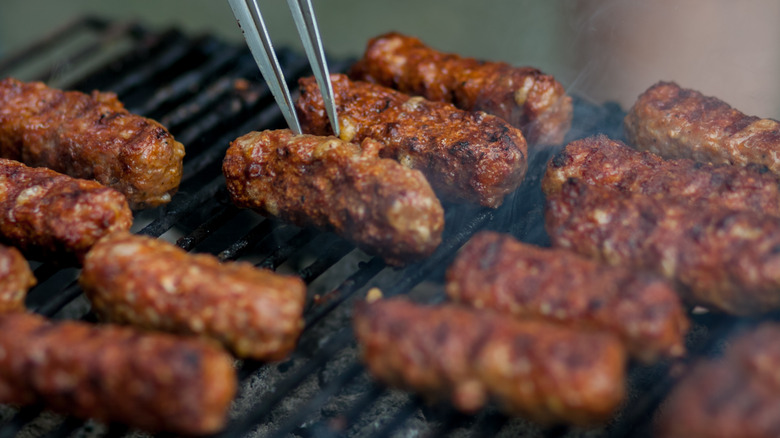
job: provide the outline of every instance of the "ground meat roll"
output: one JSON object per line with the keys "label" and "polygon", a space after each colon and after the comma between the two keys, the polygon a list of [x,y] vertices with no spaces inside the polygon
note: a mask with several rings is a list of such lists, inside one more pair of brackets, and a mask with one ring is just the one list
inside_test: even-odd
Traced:
{"label": "ground meat roll", "polygon": [[367,81],[394,88],[407,94],[424,96],[428,100],[454,103],[456,107],[469,111],[484,111],[502,118],[521,130],[530,144],[561,144],[570,127],[572,118],[572,99],[565,94],[563,86],[552,76],[530,67],[515,67],[502,62],[488,62],[440,52],[428,47],[418,39],[393,32],[371,39],[363,56],[351,69],[350,75],[353,79]]}
{"label": "ground meat roll", "polygon": [[714,360],[702,360],[678,383],[660,409],[656,424],[656,438],[730,438],[734,437],[751,438],[774,438],[780,434],[780,380],[777,373],[780,368],[780,325],[774,322],[764,324],[731,340],[724,356]]}
{"label": "ground meat roll", "polygon": [[707,97],[696,91],[682,88],[672,82],[659,82],[651,87],[640,96],[625,118],[625,128],[630,144],[640,150],[647,150],[667,158],[690,158],[696,161],[745,166],[751,164],[766,166],[774,175],[780,175],[780,122],[746,115],[714,97]]}
{"label": "ground meat roll", "polygon": [[495,400],[502,411],[511,415],[522,415],[540,423],[557,423],[592,424],[606,420],[624,397],[625,352],[620,342],[610,334],[573,330],[538,320],[521,321],[489,312],[470,309],[450,304],[433,307],[418,306],[400,297],[370,303],[360,302],[355,309],[354,320],[356,336],[363,349],[363,359],[374,376],[386,383],[415,391],[432,400],[451,399],[456,408],[470,414],[483,407],[489,398]]}
{"label": "ground meat roll", "polygon": [[29,258],[45,261],[52,261],[62,264],[74,264],[79,262],[94,243],[103,236],[116,231],[129,230],[132,224],[133,216],[123,195],[94,181],[73,178],[45,168],[32,168],[12,160],[0,159],[0,242],[17,247]]}
{"label": "ground meat roll", "polygon": [[542,248],[520,242],[510,236],[488,231],[475,235],[462,249],[446,273],[446,292],[451,299],[473,307],[490,309],[520,317],[532,316],[551,319],[570,327],[586,327],[610,331],[621,338],[633,356],[648,363],[665,356],[680,356],[685,352],[684,339],[689,323],[676,292],[664,279],[641,272],[605,265],[582,257],[566,249]]}
{"label": "ground meat roll", "polygon": [[299,278],[279,275],[269,270],[259,269],[246,262],[220,263],[217,258],[208,254],[190,254],[172,244],[157,239],[125,233],[116,233],[101,240],[87,255],[79,282],[90,300],[96,314],[104,320],[177,333],[193,334],[219,341],[239,357],[261,360],[276,360],[284,358],[295,346],[303,326],[302,314],[306,290],[305,285]]}
{"label": "ground meat roll", "polygon": [[217,347],[199,340],[164,334],[147,334],[128,328],[113,326],[100,326],[74,321],[50,322],[40,316],[23,313],[0,315],[0,403],[28,405],[39,403],[55,411],[83,418],[92,418],[106,422],[119,422],[151,431],[170,431],[178,434],[197,435],[213,433],[223,428],[231,402],[236,391],[236,373],[229,355]]}
{"label": "ground meat roll", "polygon": [[[488,114],[462,111],[447,103],[428,101],[420,97],[412,97],[385,87],[364,82],[353,82],[343,75],[331,75],[339,118],[341,138],[346,141],[360,142],[367,137],[382,141],[385,146],[380,152],[380,156],[397,160],[407,167],[422,171],[438,195],[446,200],[469,202],[491,207],[498,207],[505,197],[520,185],[527,169],[527,145],[520,131],[499,118]],[[324,109],[322,98],[314,78],[304,78],[299,81],[301,94],[295,105],[305,132],[318,135],[332,135],[332,130]]]}
{"label": "ground meat roll", "polygon": [[293,134],[288,130],[251,132],[232,142],[224,161],[223,168],[231,198],[238,206],[251,208],[265,215],[275,216],[299,226],[313,225],[336,233],[369,252],[379,254],[390,264],[401,264],[426,257],[432,253],[440,243],[444,224],[443,208],[424,176],[418,171],[406,168],[395,161],[377,157],[381,144],[368,138],[359,146],[336,138]]}
{"label": "ground meat roll", "polygon": [[16,311],[25,310],[24,301],[28,290],[36,284],[36,279],[31,271],[27,261],[17,249],[0,245],[0,314]]}
{"label": "ground meat roll", "polygon": [[780,186],[775,176],[755,168],[743,168],[726,165],[717,165],[698,163],[687,159],[665,160],[649,152],[638,152],[622,143],[600,135],[568,143],[564,150],[551,160],[542,183],[543,191],[549,195],[558,192],[565,181],[575,178],[589,184],[625,192],[632,192],[661,197],[681,197],[694,202],[705,201],[710,204],[717,204],[736,210],[745,210],[780,217]]}
{"label": "ground meat roll", "polygon": [[21,161],[34,167],[47,167],[77,178],[94,179],[123,193],[133,208],[149,207],[169,202],[181,179],[184,149],[181,143],[176,142],[167,130],[156,121],[129,113],[113,94],[93,91],[91,95],[73,91],[65,92],[50,88],[39,82],[23,83],[10,77],[0,81],[0,157]]}
{"label": "ground meat roll", "polygon": [[780,308],[780,221],[770,216],[732,210],[702,203],[693,204],[686,200],[657,198],[639,194],[623,194],[571,180],[563,185],[561,192],[548,198],[545,224],[553,244],[608,263],[638,269],[652,270],[674,281],[686,302],[738,315],[765,313]]}

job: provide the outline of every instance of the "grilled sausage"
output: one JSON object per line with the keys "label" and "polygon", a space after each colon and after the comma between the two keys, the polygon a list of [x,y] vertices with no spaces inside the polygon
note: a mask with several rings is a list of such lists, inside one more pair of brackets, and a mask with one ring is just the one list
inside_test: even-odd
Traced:
{"label": "grilled sausage", "polygon": [[350,69],[350,75],[353,79],[367,81],[394,88],[407,94],[424,96],[428,100],[454,103],[456,107],[469,111],[483,111],[500,117],[521,130],[530,144],[561,144],[571,125],[572,115],[572,99],[565,94],[563,86],[552,76],[530,67],[515,67],[502,62],[489,62],[443,53],[428,47],[420,39],[393,32],[370,39],[363,57]]}
{"label": "grilled sausage", "polygon": [[357,304],[354,315],[355,334],[363,350],[363,358],[372,374],[385,383],[416,391],[431,400],[451,398],[455,408],[470,413],[482,408],[489,398],[494,399],[502,410],[511,415],[522,415],[541,423],[570,422],[576,424],[593,424],[607,419],[624,396],[625,352],[619,340],[610,334],[576,331],[538,320],[518,320],[485,311],[478,311],[450,304],[433,307],[420,306],[403,299],[397,298]]}
{"label": "grilled sausage", "polygon": [[0,314],[16,311],[24,310],[24,301],[28,290],[36,284],[36,279],[33,275],[26,260],[16,248],[0,245]]}
{"label": "grilled sausage", "polygon": [[[343,75],[331,75],[339,118],[341,138],[346,141],[360,142],[367,137],[384,142],[385,146],[380,152],[380,156],[397,160],[407,167],[422,171],[440,198],[454,201],[475,203],[491,207],[498,207],[506,196],[520,185],[527,169],[527,145],[520,131],[495,116],[458,110],[450,104],[428,101],[420,97],[412,97],[385,87],[363,82],[353,82]],[[314,78],[304,78],[299,81],[301,94],[295,105],[304,130],[309,133],[319,135],[332,135],[332,130],[324,110],[323,102]]]}
{"label": "grilled sausage", "polygon": [[654,271],[676,282],[684,300],[692,304],[739,315],[763,313],[780,308],[780,222],[774,217],[745,212],[674,198],[664,199],[638,194],[624,194],[591,186],[574,179],[564,184],[561,191],[547,199],[546,227],[553,244],[611,264]]}
{"label": "grilled sausage", "polygon": [[208,254],[189,254],[175,245],[157,239],[125,233],[117,233],[100,240],[88,254],[79,280],[97,315],[107,321],[130,324],[145,328],[200,336],[216,340],[240,357],[261,360],[277,360],[283,358],[294,348],[303,327],[302,314],[306,291],[305,285],[299,278],[283,276],[268,270],[258,269],[246,262],[220,263],[217,258]]}
{"label": "grilled sausage", "polygon": [[19,248],[29,258],[67,264],[78,263],[93,244],[101,237],[112,232],[130,229],[133,220],[132,213],[123,194],[93,181],[78,179],[44,168],[32,168],[12,160],[0,159],[0,242]]}
{"label": "grilled sausage", "polygon": [[418,171],[406,168],[392,160],[378,158],[380,144],[370,139],[364,140],[361,146],[343,141],[337,138],[306,135],[296,136],[288,130],[249,133],[232,142],[223,164],[228,190],[234,203],[242,207],[248,207],[266,215],[275,216],[299,226],[313,225],[336,233],[369,252],[379,254],[390,264],[401,264],[430,255],[440,243],[444,224],[443,208],[424,176]]}
{"label": "grilled sausage", "polygon": [[780,186],[776,177],[771,174],[754,169],[725,165],[704,164],[685,159],[665,160],[649,152],[638,152],[622,143],[600,135],[568,143],[564,150],[551,160],[542,183],[543,192],[550,195],[559,191],[564,182],[571,178],[597,186],[661,197],[682,197],[693,202],[705,201],[710,204],[717,204],[736,210],[743,210],[780,217]]}
{"label": "grilled sausage", "polygon": [[746,115],[714,97],[707,97],[696,91],[682,88],[672,82],[659,82],[651,87],[640,96],[625,118],[625,128],[630,144],[641,150],[647,150],[667,158],[690,158],[696,161],[745,166],[751,164],[763,165],[776,175],[780,175],[780,122]]}
{"label": "grilled sausage", "polygon": [[656,421],[656,436],[660,438],[730,438],[734,437],[755,438],[766,438],[777,437],[780,432],[780,381],[777,377],[777,371],[780,366],[780,325],[773,322],[763,324],[731,340],[723,357],[713,360],[703,360],[694,365],[693,369],[678,383],[660,409]]}
{"label": "grilled sausage", "polygon": [[681,356],[684,352],[684,339],[689,323],[675,291],[662,278],[600,263],[582,257],[568,250],[542,248],[520,242],[510,236],[492,232],[481,232],[473,237],[460,252],[446,273],[446,293],[452,300],[477,308],[485,308],[520,317],[530,316],[550,319],[572,327],[586,327],[609,331],[620,337],[632,355],[646,362],[652,362],[663,356]]}
{"label": "grilled sausage", "polygon": [[230,356],[217,347],[199,340],[164,334],[147,334],[128,328],[113,326],[100,326],[74,321],[51,322],[37,315],[22,313],[0,314],[0,402],[25,405],[40,403],[53,410],[83,418],[120,422],[151,431],[163,430],[190,435],[213,433],[223,428],[229,407],[236,391],[236,374]]}
{"label": "grilled sausage", "polygon": [[167,130],[156,121],[129,113],[117,99],[115,94],[93,91],[91,95],[73,91],[63,91],[50,88],[39,82],[23,83],[10,77],[0,81],[0,157],[14,159],[35,167],[46,167],[77,178],[94,179],[123,193],[133,208],[149,207],[169,202],[181,180],[184,149],[181,143],[176,142]]}

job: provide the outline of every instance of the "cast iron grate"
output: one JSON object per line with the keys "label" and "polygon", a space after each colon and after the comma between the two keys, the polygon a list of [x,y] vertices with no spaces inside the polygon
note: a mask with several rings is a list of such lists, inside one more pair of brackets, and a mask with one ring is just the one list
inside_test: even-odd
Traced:
{"label": "cast iron grate", "polygon": [[[231,206],[221,173],[221,160],[230,141],[249,131],[283,127],[283,120],[245,47],[227,44],[209,36],[191,37],[176,30],[152,31],[136,23],[113,22],[87,17],[68,24],[17,53],[0,58],[0,77],[13,76],[23,80],[40,80],[64,89],[115,91],[129,110],[161,121],[187,149],[181,189],[169,205],[135,213],[134,232],[169,240],[190,251],[214,253],[224,260],[248,260],[259,266],[301,275],[309,289],[305,331],[296,352],[286,361],[269,365],[247,361],[240,364],[241,389],[232,409],[230,426],[220,435],[227,437],[252,435],[281,437],[390,436],[647,436],[653,411],[674,382],[672,364],[631,368],[631,397],[626,406],[605,429],[584,431],[563,427],[544,429],[523,420],[506,418],[490,408],[473,417],[462,415],[445,406],[427,406],[414,396],[385,388],[371,380],[359,361],[350,323],[351,302],[362,297],[369,288],[378,287],[387,295],[410,294],[415,300],[432,303],[443,300],[443,273],[460,247],[479,229],[506,231],[525,241],[543,245],[548,244],[542,222],[543,198],[538,184],[544,166],[555,150],[533,152],[527,182],[497,210],[446,204],[446,229],[442,245],[430,259],[401,268],[387,267],[380,259],[369,257],[334,235],[287,225]],[[139,433],[118,425],[106,425],[53,415],[39,407],[5,408],[0,414],[0,436],[117,436]],[[27,304],[33,311],[55,318],[94,319],[75,280],[78,270],[33,263],[39,285],[30,292]],[[574,124],[567,141],[601,132],[622,139],[623,110],[615,104],[596,105],[576,98]],[[719,348],[719,340],[741,322],[728,317],[694,316],[696,326],[689,343],[696,354],[711,354]],[[278,56],[292,88],[299,76],[310,74],[304,57],[283,49]],[[349,61],[330,61],[333,71],[345,71]]]}

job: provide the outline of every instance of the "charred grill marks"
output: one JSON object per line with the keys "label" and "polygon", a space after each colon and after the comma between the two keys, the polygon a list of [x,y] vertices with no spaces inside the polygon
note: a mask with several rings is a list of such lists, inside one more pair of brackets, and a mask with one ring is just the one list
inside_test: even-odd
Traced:
{"label": "charred grill marks", "polygon": [[[495,208],[501,204],[505,196],[515,190],[523,180],[527,167],[527,146],[522,133],[499,118],[482,113],[468,113],[445,103],[428,101],[420,97],[411,97],[379,85],[349,80],[345,75],[332,75],[331,79],[339,106],[342,140],[359,142],[369,137],[384,142],[379,156],[396,159],[406,166],[420,170],[427,178],[439,197],[450,201],[475,203]],[[327,135],[333,134],[322,109],[323,103],[313,77],[299,80],[302,95],[295,104],[304,130],[310,134]],[[382,112],[371,111],[377,107],[385,107]]]}
{"label": "charred grill marks", "polygon": [[152,207],[169,201],[178,188],[181,177],[184,149],[158,122],[128,113],[112,93],[94,92],[90,95],[78,92],[54,90],[39,82],[23,83],[11,78],[0,81],[0,153],[3,157],[22,161],[31,166],[45,166],[78,178],[94,179],[123,193],[133,208]]}

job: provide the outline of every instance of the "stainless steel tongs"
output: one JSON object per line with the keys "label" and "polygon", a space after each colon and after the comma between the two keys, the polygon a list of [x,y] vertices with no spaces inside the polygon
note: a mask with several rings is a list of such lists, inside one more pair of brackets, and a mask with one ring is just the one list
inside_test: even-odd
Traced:
{"label": "stainless steel tongs", "polygon": [[[301,134],[301,129],[285,79],[272,45],[257,0],[228,0],[234,15],[242,31],[248,46],[288,125],[295,134]],[[322,43],[311,2],[311,0],[287,0],[296,26],[323,98],[326,111],[335,135],[339,136],[339,129],[333,91],[329,77],[327,64]]]}

